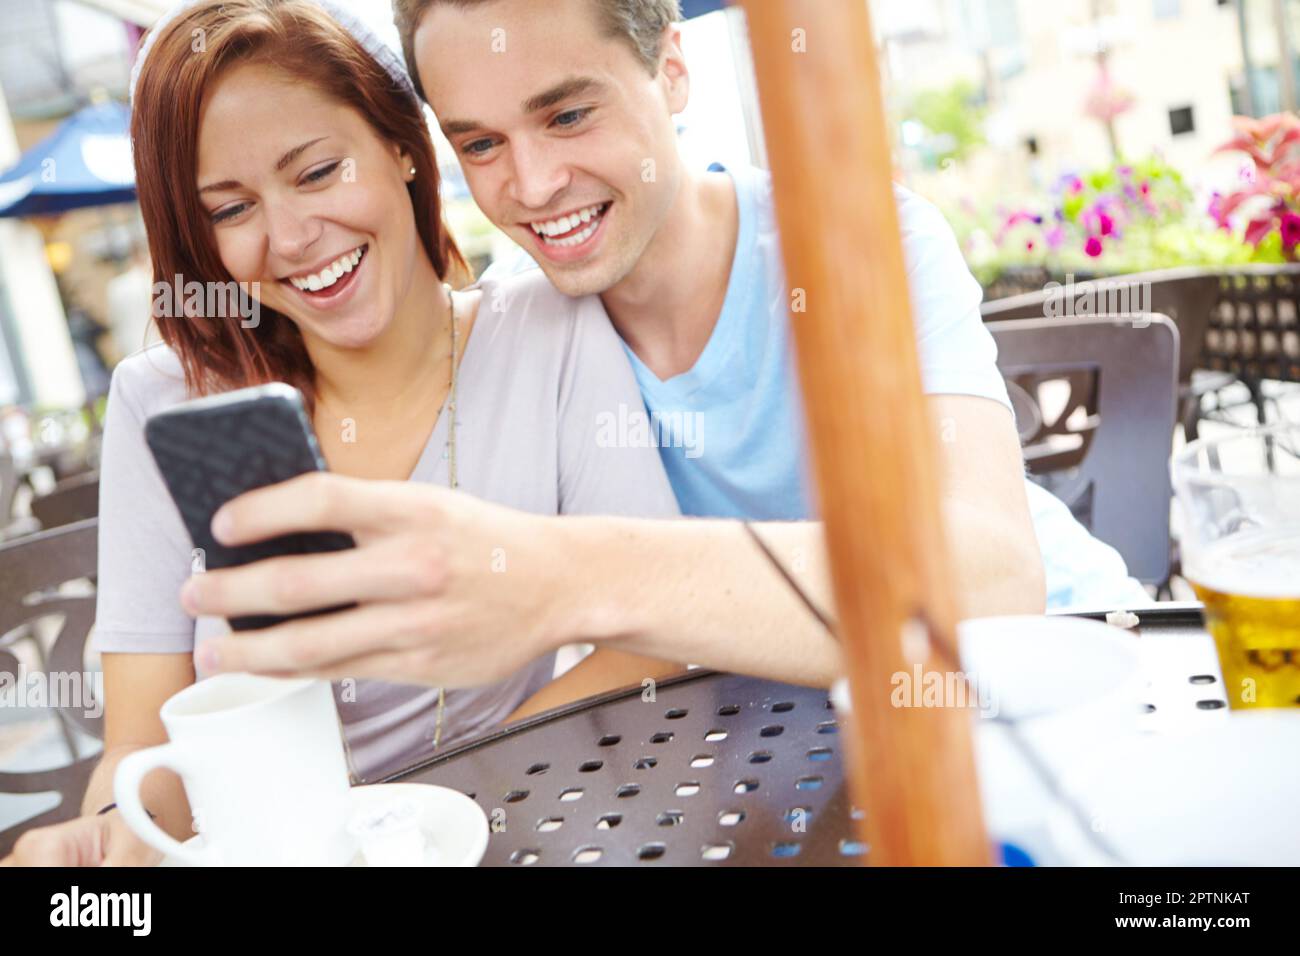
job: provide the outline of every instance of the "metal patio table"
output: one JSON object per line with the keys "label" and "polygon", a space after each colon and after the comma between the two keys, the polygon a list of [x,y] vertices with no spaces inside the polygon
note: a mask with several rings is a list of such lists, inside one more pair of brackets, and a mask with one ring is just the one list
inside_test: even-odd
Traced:
{"label": "metal patio table", "polygon": [[[656,683],[653,702],[637,687],[576,702],[474,739],[390,779],[447,786],[469,794],[488,815],[492,832],[482,865],[645,865],[838,866],[860,864],[870,851],[857,838],[843,764],[841,731],[825,690],[697,669]],[[1204,629],[1199,604],[1172,604],[1136,610],[1143,666],[1150,679],[1143,721],[1154,731],[1171,725],[1226,720],[1228,714],[1212,640]],[[1103,613],[1078,615],[1104,620]]]}

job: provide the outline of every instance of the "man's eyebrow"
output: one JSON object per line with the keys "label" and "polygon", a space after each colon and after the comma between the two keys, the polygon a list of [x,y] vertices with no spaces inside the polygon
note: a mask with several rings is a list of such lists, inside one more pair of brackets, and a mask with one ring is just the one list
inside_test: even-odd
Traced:
{"label": "man's eyebrow", "polygon": [[448,137],[475,131],[481,128],[481,124],[474,121],[467,121],[459,120],[457,121],[451,121],[441,124],[441,128],[444,135]]}
{"label": "man's eyebrow", "polygon": [[524,113],[532,113],[544,110],[577,95],[600,92],[605,88],[604,84],[594,78],[586,77],[574,77],[565,80],[548,90],[530,98],[523,105]]}
{"label": "man's eyebrow", "polygon": [[[277,172],[281,171],[312,146],[328,138],[322,136],[299,145],[289,150],[280,157],[275,166]],[[211,192],[231,190],[241,188],[242,184],[234,180],[224,180],[219,182],[203,186],[197,191],[201,194]]]}
{"label": "man's eyebrow", "polygon": [[[565,80],[549,89],[528,99],[523,105],[523,111],[528,114],[545,110],[575,96],[602,92],[607,85],[591,77],[575,77]],[[449,137],[477,131],[483,128],[483,123],[471,120],[450,120],[440,124],[443,134]]]}

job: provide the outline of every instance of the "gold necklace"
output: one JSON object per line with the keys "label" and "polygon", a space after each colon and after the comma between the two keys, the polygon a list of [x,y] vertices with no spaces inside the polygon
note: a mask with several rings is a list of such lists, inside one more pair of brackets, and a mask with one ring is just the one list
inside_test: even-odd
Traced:
{"label": "gold necklace", "polygon": [[[456,413],[458,374],[458,317],[456,311],[456,303],[450,284],[444,282],[443,287],[446,293],[451,331],[450,378],[446,410],[448,414],[448,429],[447,450],[449,487],[455,490],[458,486],[458,478],[456,458]],[[357,771],[349,743],[340,716],[340,733],[343,743],[345,758],[351,780],[355,785],[366,782]],[[439,687],[433,746],[435,752],[440,743],[445,707],[445,687]]]}
{"label": "gold necklace", "polygon": [[[448,436],[447,445],[448,467],[448,485],[453,490],[458,488],[458,480],[456,456],[456,414],[458,371],[457,355],[458,351],[458,325],[455,300],[450,283],[444,283],[443,287],[447,296],[451,333],[450,379],[447,405],[448,419]],[[439,687],[438,702],[435,721],[435,730],[433,748],[436,752],[440,742],[445,708],[445,687]]]}

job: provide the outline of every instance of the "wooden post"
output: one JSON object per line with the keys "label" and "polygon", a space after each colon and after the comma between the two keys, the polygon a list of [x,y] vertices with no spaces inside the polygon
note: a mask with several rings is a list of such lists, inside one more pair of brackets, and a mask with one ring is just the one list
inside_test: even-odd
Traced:
{"label": "wooden post", "polygon": [[952,670],[935,646],[955,647],[956,604],[940,511],[933,422],[922,394],[914,330],[891,176],[891,156],[867,0],[742,0],[749,26],[791,301],[798,362],[853,705],[846,736],[852,793],[865,814],[862,826],[871,865],[986,865],[991,852],[983,826],[971,748],[969,709],[894,706],[895,674],[914,682],[916,663],[927,673]]}

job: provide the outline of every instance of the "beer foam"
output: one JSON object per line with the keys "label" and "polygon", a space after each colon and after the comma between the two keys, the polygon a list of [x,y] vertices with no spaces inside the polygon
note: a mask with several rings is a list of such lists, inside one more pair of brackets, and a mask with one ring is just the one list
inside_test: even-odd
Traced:
{"label": "beer foam", "polygon": [[1247,597],[1286,599],[1300,599],[1300,525],[1235,535],[1202,548],[1194,548],[1184,559],[1184,574],[1192,582],[1225,594]]}

